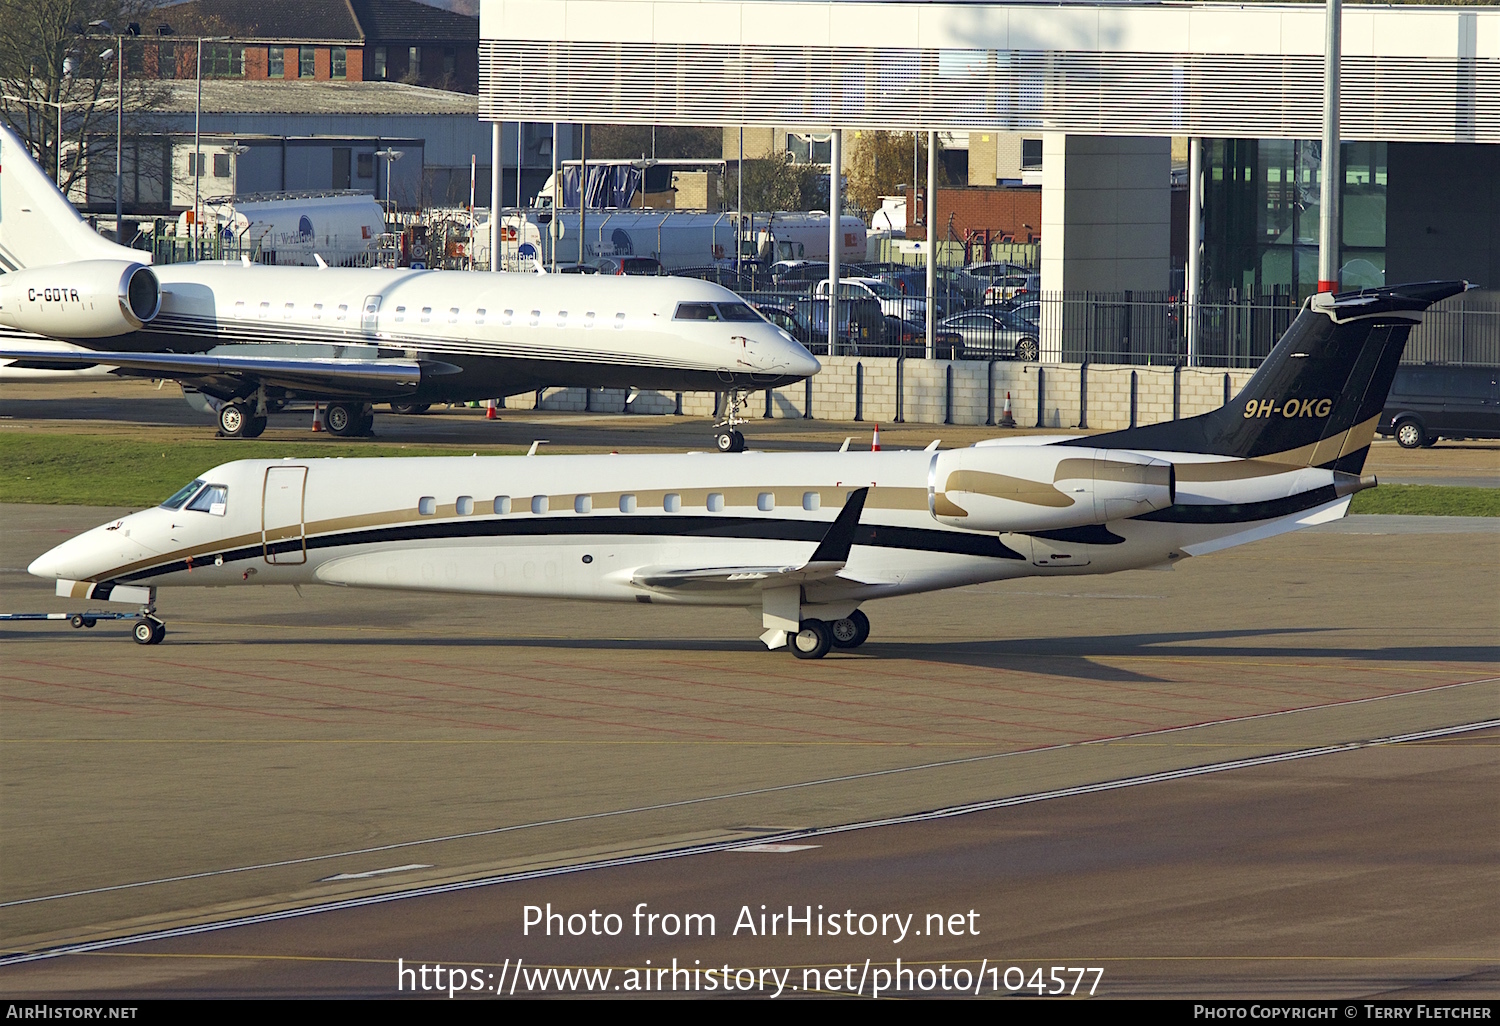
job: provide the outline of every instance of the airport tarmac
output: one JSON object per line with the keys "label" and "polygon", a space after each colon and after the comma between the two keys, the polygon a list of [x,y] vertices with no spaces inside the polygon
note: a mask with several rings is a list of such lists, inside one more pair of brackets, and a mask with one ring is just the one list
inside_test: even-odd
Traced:
{"label": "airport tarmac", "polygon": [[[595,605],[332,589],[164,592],[167,643],[149,650],[128,642],[127,626],[6,625],[0,632],[0,951],[31,952],[428,888],[776,838],[822,829],[1486,722],[1500,715],[1500,521],[1474,518],[1360,517],[1182,563],[1174,571],[1012,582],[870,604],[874,633],[864,649],[808,664],[760,648],[758,617],[738,610]],[[926,948],[933,958],[1109,958],[1112,994],[1191,994],[1202,979],[1229,993],[1428,993],[1495,979],[1495,817],[1489,735],[1467,734],[1069,797],[944,820],[822,836],[797,852],[711,854],[492,886],[305,919],[306,933],[268,925],[119,950],[0,967],[0,989],[10,994],[388,993],[388,957],[458,960],[514,935],[514,894],[598,904],[638,887],[643,901],[686,902],[711,880],[726,907],[830,890],[908,912],[942,898],[1009,924],[994,948]],[[542,436],[565,450],[702,448],[705,420],[525,413],[486,423],[480,410],[449,410],[422,417],[381,416],[378,441],[521,447]],[[0,396],[0,430],[198,439],[211,427],[169,389],[106,381],[62,404],[40,386],[8,386]],[[35,555],[123,509],[0,505],[0,611],[67,607],[23,568]],[[1377,442],[1366,470],[1434,483],[1495,482],[1500,442],[1407,450]],[[748,431],[762,448],[831,448],[871,425],[755,420]],[[882,424],[886,447],[967,444],[996,428]],[[286,414],[266,436],[314,440],[352,456],[365,444],[312,435]],[[714,956],[779,966],[819,956],[810,948],[761,955],[716,947]],[[1120,861],[1097,824],[1140,824]],[[671,953],[649,945],[608,948],[615,965]],[[585,964],[603,949],[536,949],[559,964]],[[1444,872],[1403,900],[1399,881],[1435,866]],[[1254,838],[1306,835],[1325,846],[1280,848]],[[385,943],[331,954],[340,935]],[[1186,953],[1196,945],[1215,959],[1211,973]],[[1480,927],[1423,933],[1456,917]],[[1393,780],[1410,803],[1382,807]],[[1026,870],[990,878],[965,864]],[[1238,797],[1254,794],[1268,827]],[[249,951],[251,962],[200,956]]]}
{"label": "airport tarmac", "polygon": [[[1174,571],[1012,582],[871,604],[872,640],[860,651],[806,664],[757,645],[758,618],[738,610],[690,610],[320,589],[163,593],[168,642],[156,649],[130,644],[124,626],[13,625],[2,631],[4,832],[0,836],[0,948],[30,952],[406,890],[770,837],[1265,756],[1488,722],[1500,715],[1500,609],[1494,587],[1500,535],[1488,521],[1455,534],[1441,521],[1414,518],[1367,533],[1315,530],[1184,562]],[[1273,816],[1324,838],[1324,853],[1260,846],[1262,880],[1305,871],[1307,887],[1246,887],[1220,908],[1240,940],[1203,951],[1320,958],[1315,973],[1272,959],[1242,979],[1383,994],[1395,980],[1438,989],[1461,965],[1482,976],[1495,965],[1494,809],[1453,781],[1489,779],[1484,761],[1411,775],[1407,786],[1435,820],[1396,829],[1402,818],[1329,817],[1292,769],[1237,769]],[[1147,845],[1123,867],[1099,867],[1059,925],[1058,945],[1021,944],[1044,936],[1045,904],[1030,905],[1027,932],[1004,936],[994,958],[1140,957],[1186,944],[1172,880],[1250,880],[1249,866],[1211,868],[1214,857],[1243,847],[1234,839],[1168,857]],[[1081,857],[1068,830],[1037,832],[999,809],[949,835],[935,823],[898,828],[933,838],[909,858],[882,831],[856,832],[872,874],[856,891],[881,906],[941,899],[1004,921],[1015,895],[947,868],[974,836],[1025,844],[1035,866],[1056,863],[1060,890]],[[215,993],[243,986],[182,962],[99,955],[0,968],[0,989],[15,995],[92,991],[107,959],[110,992]],[[23,574],[28,558],[117,510],[0,506],[0,609],[60,608],[46,584]],[[1380,936],[1415,939],[1452,908],[1472,910],[1484,927],[1381,948],[1352,942],[1369,928],[1342,904],[1354,893],[1386,894],[1380,873],[1444,866],[1447,896],[1378,904]],[[433,960],[471,954],[485,924],[449,955],[438,926],[465,934],[451,906],[395,903],[370,908],[392,955]],[[247,969],[257,993],[385,991],[342,968],[319,977]],[[1180,959],[1109,976],[1118,993],[1191,993],[1200,966]],[[792,901],[803,852],[786,854],[775,893],[734,871],[707,868],[731,902]],[[1128,823],[1150,787],[1094,795],[1100,813]],[[1208,798],[1187,798],[1182,829],[1239,821]],[[1327,800],[1381,800],[1386,769],[1371,769]],[[581,874],[526,886],[560,904],[590,891]],[[1338,853],[1364,852],[1385,870],[1335,865]],[[695,871],[661,866],[663,897]],[[1000,870],[1012,857],[1003,846],[980,860]],[[303,940],[287,940],[286,958],[308,956]],[[1363,951],[1387,959],[1371,976]]]}

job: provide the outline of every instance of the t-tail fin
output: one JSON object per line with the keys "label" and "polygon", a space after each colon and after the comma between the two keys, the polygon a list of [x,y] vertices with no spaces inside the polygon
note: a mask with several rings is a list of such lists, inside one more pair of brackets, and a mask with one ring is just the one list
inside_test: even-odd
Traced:
{"label": "t-tail fin", "polygon": [[1410,332],[1430,305],[1465,290],[1465,282],[1432,282],[1312,296],[1253,377],[1227,406],[1202,416],[1077,439],[1078,445],[1139,450],[1191,452],[1259,459],[1291,466],[1320,467],[1355,474],[1360,473]]}
{"label": "t-tail fin", "polygon": [[150,264],[151,255],[107,241],[91,228],[35,162],[24,142],[9,128],[0,123],[0,271],[10,272],[27,267],[48,266],[90,259],[121,259]]}

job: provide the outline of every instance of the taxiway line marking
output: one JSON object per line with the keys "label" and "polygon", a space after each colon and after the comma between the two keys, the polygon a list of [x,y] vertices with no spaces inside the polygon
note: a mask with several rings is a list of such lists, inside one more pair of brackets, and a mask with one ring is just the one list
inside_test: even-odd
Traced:
{"label": "taxiway line marking", "polygon": [[[1384,746],[1423,741],[1500,726],[1500,718],[1409,733],[1326,745],[1002,798],[850,824],[780,832],[757,839],[758,843],[792,843],[802,839],[879,827],[930,821],[1054,799],[1106,792],[1131,787]],[[314,905],[55,948],[0,958],[0,966],[65,955],[96,951],[131,943],[142,943],[383,903],[396,900],[455,892],[473,888],[728,850],[745,845],[744,838],[557,867],[553,867],[322,903]],[[667,808],[811,786],[817,783],[885,776],[917,769],[982,761],[1020,753],[1005,753],[919,767],[884,770],[821,781],[787,784],[730,795],[703,797],[649,807]],[[173,881],[165,879],[3,903],[1,907]],[[559,823],[627,814],[628,809],[549,821]],[[207,872],[174,879],[194,879],[272,866],[268,865]],[[525,824],[473,833],[465,836],[492,834],[544,824]],[[278,863],[291,865],[333,858],[340,855],[323,855]],[[385,850],[441,840],[402,842],[370,850]]]}

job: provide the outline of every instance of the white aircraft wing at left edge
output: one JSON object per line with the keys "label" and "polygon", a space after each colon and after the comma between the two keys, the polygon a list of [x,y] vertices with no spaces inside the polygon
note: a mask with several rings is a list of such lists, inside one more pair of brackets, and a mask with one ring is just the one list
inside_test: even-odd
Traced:
{"label": "white aircraft wing at left edge", "polygon": [[[566,386],[741,392],[790,384],[818,372],[820,364],[803,346],[730,291],[716,284],[690,279],[263,266],[219,261],[151,266],[150,255],[109,242],[90,229],[10,130],[0,125],[0,306],[0,358],[55,370],[107,365],[113,374],[180,380],[220,402],[220,431],[229,436],[253,437],[263,431],[269,406],[291,400],[327,401],[346,412],[327,421],[336,435],[367,432],[375,400],[417,404],[474,400]],[[216,345],[316,345],[318,357],[210,356]],[[341,347],[375,348],[378,359],[328,359],[323,354]],[[77,346],[62,350],[17,341],[19,332]]]}

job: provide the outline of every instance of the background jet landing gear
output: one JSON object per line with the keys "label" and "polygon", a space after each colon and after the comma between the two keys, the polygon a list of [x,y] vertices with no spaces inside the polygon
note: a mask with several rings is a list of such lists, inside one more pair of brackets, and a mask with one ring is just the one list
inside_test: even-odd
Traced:
{"label": "background jet landing gear", "polygon": [[715,424],[717,449],[721,452],[736,453],[745,451],[746,445],[743,433],[736,428],[745,421],[741,414],[748,395],[740,389],[726,393],[726,411],[722,419]]}
{"label": "background jet landing gear", "polygon": [[325,405],[323,423],[329,433],[341,437],[349,437],[372,434],[374,419],[373,409],[370,405],[356,402],[338,401]]}
{"label": "background jet landing gear", "polygon": [[164,623],[153,614],[147,614],[135,622],[133,630],[134,641],[142,645],[155,645],[160,643],[166,635],[166,628]]}
{"label": "background jet landing gear", "polygon": [[798,659],[819,659],[827,654],[833,643],[832,633],[827,622],[816,619],[801,620],[800,628],[797,633],[788,637],[788,647]]}
{"label": "background jet landing gear", "polygon": [[237,400],[221,405],[218,411],[218,432],[224,438],[254,438],[262,435],[267,423],[267,417],[262,414],[256,414],[254,401]]}

